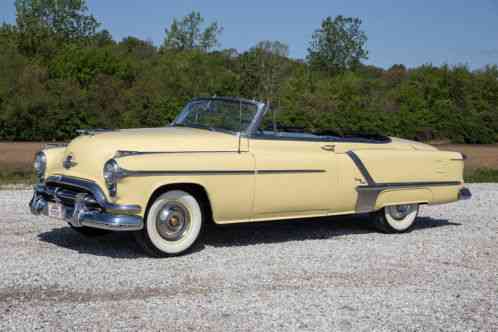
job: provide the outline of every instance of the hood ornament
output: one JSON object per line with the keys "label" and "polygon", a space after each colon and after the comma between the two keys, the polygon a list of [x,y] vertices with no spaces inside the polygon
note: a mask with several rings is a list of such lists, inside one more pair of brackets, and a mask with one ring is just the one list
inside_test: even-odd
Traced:
{"label": "hood ornament", "polygon": [[73,161],[74,157],[72,154],[70,154],[64,159],[63,163],[63,167],[66,169],[69,169],[77,165],[77,162]]}

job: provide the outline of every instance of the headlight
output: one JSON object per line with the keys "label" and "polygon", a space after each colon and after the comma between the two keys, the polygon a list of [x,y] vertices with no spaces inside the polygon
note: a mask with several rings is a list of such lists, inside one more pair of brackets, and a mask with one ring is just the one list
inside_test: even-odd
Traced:
{"label": "headlight", "polygon": [[120,177],[120,168],[117,162],[113,159],[111,159],[105,163],[103,171],[103,175],[106,183],[107,189],[108,189],[111,196],[115,196],[117,192],[117,183]]}
{"label": "headlight", "polygon": [[41,151],[35,155],[34,166],[35,172],[38,178],[42,179],[45,173],[47,163],[47,159],[45,153]]}

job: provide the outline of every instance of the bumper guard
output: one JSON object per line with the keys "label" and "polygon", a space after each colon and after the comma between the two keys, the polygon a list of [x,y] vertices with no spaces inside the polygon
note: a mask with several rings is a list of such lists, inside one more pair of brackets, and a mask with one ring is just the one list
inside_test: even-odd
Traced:
{"label": "bumper guard", "polygon": [[[83,189],[90,193],[83,192],[75,194],[67,191],[58,189],[52,190],[44,184],[39,184],[34,187],[34,195],[29,204],[32,214],[49,216],[48,207],[50,201],[56,202],[62,204],[63,208],[63,219],[75,227],[89,227],[115,231],[134,231],[143,229],[143,221],[141,217],[131,214],[140,212],[141,208],[137,205],[117,205],[106,201],[105,196],[101,190],[95,183],[70,178],[58,177],[53,179],[48,178],[46,183],[65,184]],[[74,204],[66,204],[68,200]]]}

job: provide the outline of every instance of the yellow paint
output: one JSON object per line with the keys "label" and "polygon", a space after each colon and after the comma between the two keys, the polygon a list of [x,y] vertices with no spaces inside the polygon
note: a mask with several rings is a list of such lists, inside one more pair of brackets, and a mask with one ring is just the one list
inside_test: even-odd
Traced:
{"label": "yellow paint", "polygon": [[[153,192],[165,185],[187,183],[200,185],[206,190],[211,204],[214,218],[217,223],[247,222],[276,219],[288,219],[353,213],[358,199],[357,186],[366,185],[366,181],[346,152],[352,149],[359,156],[376,182],[463,181],[463,163],[460,153],[442,151],[425,144],[394,138],[391,143],[383,144],[316,142],[280,140],[261,140],[199,129],[169,127],[165,128],[123,130],[78,137],[65,148],[53,148],[45,150],[48,161],[46,176],[57,174],[91,180],[105,188],[102,171],[105,162],[114,157],[118,150],[167,153],[124,156],[116,159],[121,168],[133,171],[227,171],[239,170],[252,172],[248,174],[219,174],[215,175],[195,174],[139,176],[123,178],[118,184],[118,196],[112,199],[105,190],[108,200],[119,204],[138,204],[145,208]],[[458,192],[462,185],[446,187],[436,187],[390,190],[381,193],[375,205],[376,209],[395,204],[416,203],[440,204],[458,200]],[[62,160],[71,153],[77,165],[68,170],[62,168]],[[297,172],[261,174],[261,171],[293,170]],[[323,149],[324,145],[334,145],[334,151]],[[317,172],[302,173],[298,170],[313,170]]]}

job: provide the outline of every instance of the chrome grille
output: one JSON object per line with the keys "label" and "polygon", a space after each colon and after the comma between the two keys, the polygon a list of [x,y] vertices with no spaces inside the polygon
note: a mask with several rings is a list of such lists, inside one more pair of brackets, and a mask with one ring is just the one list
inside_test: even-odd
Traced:
{"label": "chrome grille", "polygon": [[66,185],[56,184],[47,184],[46,189],[45,195],[48,200],[61,202],[65,205],[74,206],[77,196],[77,195],[84,194],[85,196],[85,203],[90,206],[98,207],[98,204],[92,193],[81,188],[74,187]]}

